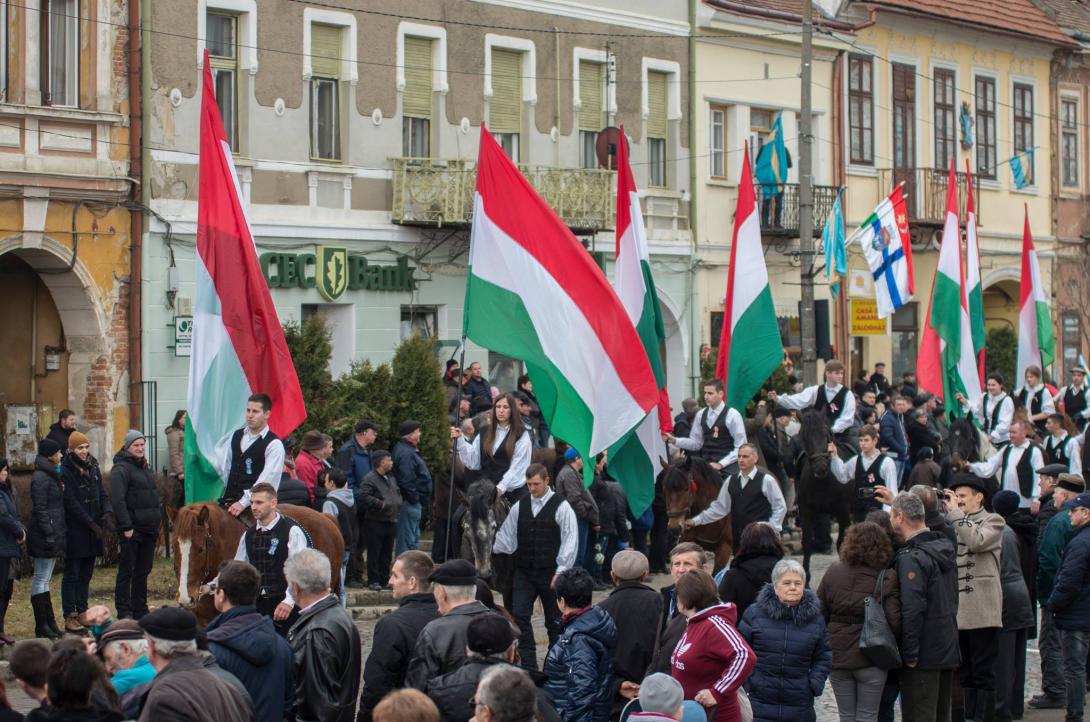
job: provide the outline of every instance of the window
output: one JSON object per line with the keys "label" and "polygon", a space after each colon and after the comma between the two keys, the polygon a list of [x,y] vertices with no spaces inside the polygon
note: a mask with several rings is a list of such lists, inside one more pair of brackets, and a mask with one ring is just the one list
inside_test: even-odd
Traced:
{"label": "window", "polygon": [[873,63],[870,57],[852,54],[848,56],[849,76],[849,125],[850,163],[862,165],[874,165],[873,105]]}
{"label": "window", "polygon": [[997,170],[996,106],[996,83],[994,78],[986,77],[976,77],[975,82],[976,128],[977,132],[976,171],[980,178],[995,179]]}
{"label": "window", "polygon": [[490,385],[496,387],[502,392],[508,392],[516,390],[518,377],[523,374],[523,365],[520,360],[490,351],[488,355],[489,372],[488,376]]}
{"label": "window", "polygon": [[437,318],[437,309],[433,306],[411,306],[401,306],[400,338],[405,340],[413,336],[418,336],[426,338],[436,338],[438,333]]}
{"label": "window", "polygon": [[341,69],[342,27],[314,23],[311,28],[312,76],[310,82],[311,125],[311,156],[316,159],[327,160],[340,160],[340,129],[339,80]]}
{"label": "window", "polygon": [[335,304],[302,304],[300,318],[303,323],[313,317],[317,317],[323,320],[330,335],[330,354],[327,367],[333,378],[337,378],[351,371],[352,364],[356,357],[356,327],[355,304],[349,303],[337,303]]}
{"label": "window", "polygon": [[8,64],[7,60],[8,46],[8,35],[10,31],[10,25],[8,15],[8,5],[7,0],[0,0],[0,102],[5,102],[7,98],[8,74]]}
{"label": "window", "polygon": [[725,153],[726,107],[711,105],[709,119],[709,150],[710,176],[714,179],[726,179]]}
{"label": "window", "polygon": [[41,13],[43,50],[40,56],[47,59],[42,63],[43,87],[43,104],[56,106],[79,107],[79,15],[78,0],[44,0],[49,11]]}
{"label": "window", "polygon": [[1081,331],[1079,318],[1077,314],[1065,312],[1061,318],[1063,349],[1064,368],[1070,368],[1078,365],[1078,358],[1081,348]]}
{"label": "window", "polygon": [[491,77],[493,93],[489,103],[489,127],[494,136],[507,155],[515,162],[519,162],[522,101],[522,56],[520,52],[505,49],[493,48],[491,52]]}
{"label": "window", "polygon": [[906,371],[915,371],[918,353],[918,337],[917,302],[908,302],[895,311],[892,316],[891,330],[892,350],[892,372],[898,377]]}
{"label": "window", "polygon": [[648,109],[647,128],[649,175],[649,184],[653,186],[666,187],[666,141],[668,129],[667,114],[667,73],[650,70],[647,74],[647,87]]}
{"label": "window", "polygon": [[596,141],[598,132],[605,126],[603,98],[604,94],[604,66],[600,63],[580,60],[579,65],[579,90],[580,106],[579,115],[580,163],[582,168],[592,169],[597,167]]}
{"label": "window", "polygon": [[1079,179],[1078,154],[1078,100],[1071,98],[1063,98],[1061,102],[1060,115],[1061,128],[1062,178],[1062,186],[1070,188],[1078,188],[1080,184]]}
{"label": "window", "polygon": [[[1034,150],[1034,107],[1032,86],[1016,83],[1013,87],[1013,117],[1014,133],[1013,148],[1015,155]],[[1031,185],[1035,182],[1033,170],[1035,164],[1031,154],[1024,165],[1026,182]]]}
{"label": "window", "polygon": [[430,153],[430,122],[432,114],[433,87],[432,80],[432,39],[406,36],[404,42],[405,85],[402,98],[403,104],[403,155],[407,157],[428,157]]}
{"label": "window", "polygon": [[956,157],[956,99],[955,72],[945,69],[934,69],[934,138],[935,142],[934,159],[936,168],[944,169],[949,167],[950,159]]}
{"label": "window", "polygon": [[238,16],[228,14],[208,12],[206,23],[206,40],[217,102],[223,121],[224,128],[232,151],[238,152],[238,44],[237,40]]}

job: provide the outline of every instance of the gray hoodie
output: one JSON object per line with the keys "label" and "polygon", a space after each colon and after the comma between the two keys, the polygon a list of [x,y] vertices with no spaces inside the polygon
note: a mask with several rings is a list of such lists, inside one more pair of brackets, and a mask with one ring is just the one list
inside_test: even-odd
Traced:
{"label": "gray hoodie", "polygon": [[347,487],[335,489],[327,494],[326,500],[324,501],[322,511],[336,517],[338,516],[338,507],[330,500],[334,498],[348,507],[353,507],[355,503],[353,492],[351,488]]}

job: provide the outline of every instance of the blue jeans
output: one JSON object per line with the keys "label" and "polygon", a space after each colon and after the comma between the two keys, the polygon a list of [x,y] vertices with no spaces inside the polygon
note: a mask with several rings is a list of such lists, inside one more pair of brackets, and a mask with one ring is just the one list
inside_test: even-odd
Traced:
{"label": "blue jeans", "polygon": [[420,532],[420,524],[422,512],[422,507],[420,503],[412,504],[406,502],[402,504],[399,513],[395,545],[395,556],[410,550],[417,550],[419,546]]}
{"label": "blue jeans", "polygon": [[32,594],[47,593],[50,591],[50,583],[53,572],[57,562],[57,558],[34,558],[34,566],[32,580]]}
{"label": "blue jeans", "polygon": [[586,552],[589,529],[589,522],[578,518],[577,522],[578,538],[576,562],[576,566],[586,569]]}
{"label": "blue jeans", "polygon": [[1081,631],[1059,630],[1063,652],[1063,665],[1066,691],[1067,705],[1066,722],[1083,722],[1083,715],[1086,691],[1086,665],[1088,650],[1090,646],[1090,631]]}

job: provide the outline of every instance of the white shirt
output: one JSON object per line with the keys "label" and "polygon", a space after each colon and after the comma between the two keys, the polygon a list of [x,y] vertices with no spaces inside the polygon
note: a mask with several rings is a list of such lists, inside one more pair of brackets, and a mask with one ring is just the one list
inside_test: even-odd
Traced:
{"label": "white shirt", "polygon": [[[765,470],[762,485],[762,492],[769,502],[771,507],[770,517],[767,521],[779,532],[787,511],[786,504],[778,483],[774,476]],[[707,509],[691,519],[696,526],[713,523],[725,517],[731,510],[731,499],[729,491],[731,476],[721,486],[719,494]],[[740,485],[743,491],[748,483],[752,481],[760,469],[755,467],[748,475],[739,471]]]}
{"label": "white shirt", "polygon": [[[1045,463],[1040,447],[1032,446],[1027,439],[1021,446],[1011,444],[987,461],[977,462],[969,464],[970,471],[981,478],[988,478],[996,476],[1003,468],[1003,457],[1009,454],[1009,459],[1002,479],[997,480],[1001,489],[1015,491],[1020,497],[1020,508],[1028,508],[1040,494],[1039,481],[1037,472]],[[1030,496],[1022,496],[1017,471],[1017,466],[1027,449],[1032,449],[1031,467],[1033,471],[1032,487]]]}
{"label": "white shirt", "polygon": [[[288,559],[307,547],[306,533],[296,524],[289,532],[288,543]],[[236,551],[235,560],[249,562],[246,547],[246,537],[244,533],[239,542],[239,546]],[[268,531],[273,529],[281,519],[281,515],[277,513],[271,523],[265,526],[257,524],[256,529],[264,531]],[[285,593],[284,603],[290,606],[296,605],[288,589]]]}
{"label": "white shirt", "polygon": [[1042,403],[1040,413],[1050,414],[1055,413],[1055,407],[1052,395],[1050,394],[1045,386],[1043,384],[1033,387],[1024,386],[1016,390],[1015,396],[1020,395],[1023,391],[1027,391],[1026,402],[1027,412],[1032,404],[1033,397],[1043,391],[1041,395]]}
{"label": "white shirt", "polygon": [[[529,433],[524,431],[522,436],[516,441],[508,469],[496,486],[503,493],[525,486],[525,473],[531,462],[532,444]],[[477,434],[470,443],[463,436],[458,439],[457,448],[460,459],[466,468],[476,470],[481,469],[481,456],[480,447],[482,434]],[[511,427],[497,426],[492,450],[493,456],[507,438]]]}
{"label": "white shirt", "polygon": [[[852,457],[846,462],[842,461],[837,454],[831,455],[831,469],[834,475],[840,483],[845,484],[849,483],[854,479],[861,457],[868,469],[881,452],[877,452],[867,458],[861,454]],[[898,493],[898,483],[896,465],[893,459],[887,455],[877,471],[883,485],[895,495]],[[883,508],[889,509],[884,504]]]}
{"label": "white shirt", "polygon": [[[796,394],[786,395],[778,395],[776,403],[788,409],[799,410],[814,407],[819,391],[824,392],[826,402],[831,402],[843,387],[842,383],[833,387],[823,384],[808,387]],[[853,426],[855,418],[855,399],[853,393],[849,392],[845,394],[843,407],[839,410],[831,429],[834,434],[839,434]]]}
{"label": "white shirt", "polygon": [[[531,502],[531,515],[536,518],[550,498],[556,493],[550,488],[542,497],[526,496],[514,505],[497,534],[495,539],[493,551],[497,553],[514,554],[518,548],[517,524],[521,505],[527,501]],[[555,517],[560,529],[561,544],[556,560],[557,567],[556,574],[571,568],[575,565],[578,543],[578,531],[576,515],[565,499],[557,507]]]}
{"label": "white shirt", "polygon": [[[264,457],[265,461],[262,471],[254,483],[270,483],[274,489],[278,489],[284,465],[285,450],[281,440],[275,439],[266,446]],[[259,432],[255,434],[251,432],[248,427],[244,427],[242,437],[240,441],[240,448],[244,452],[255,442],[270,432],[267,425]],[[220,475],[223,480],[228,478],[233,459],[233,455],[230,442],[225,445],[225,453],[221,463]],[[244,508],[250,507],[250,489],[245,489],[239,502]]]}
{"label": "white shirt", "polygon": [[737,448],[748,441],[745,430],[744,420],[739,412],[732,408],[727,408],[725,402],[715,407],[706,407],[700,410],[694,418],[688,437],[677,438],[675,444],[679,448],[687,451],[698,452],[704,446],[704,437],[703,424],[706,416],[709,429],[716,423],[721,413],[726,412],[725,425],[733,440],[735,449],[718,461],[721,466],[726,466],[737,460]]}
{"label": "white shirt", "polygon": [[1044,440],[1046,444],[1051,443],[1054,449],[1062,449],[1065,455],[1070,459],[1069,468],[1069,473],[1082,475],[1080,440],[1075,437],[1070,436],[1066,431],[1061,431],[1061,436],[1057,438],[1051,435]]}
{"label": "white shirt", "polygon": [[996,406],[999,405],[999,413],[995,427],[990,430],[989,436],[992,443],[997,444],[1009,441],[1009,432],[1014,412],[1014,402],[1004,391],[998,395],[984,394],[981,398],[980,406],[963,405],[963,411],[974,414],[983,425],[991,424],[991,415]]}
{"label": "white shirt", "polygon": [[305,613],[324,600],[333,594],[328,594],[315,601],[300,610],[300,615]]}
{"label": "white shirt", "polygon": [[[1072,384],[1061,388],[1053,399],[1054,404],[1063,402],[1068,390],[1070,390],[1076,395],[1085,394],[1088,388],[1085,384],[1081,386],[1076,386]],[[1090,419],[1090,404],[1078,414],[1072,418]],[[1072,416],[1071,412],[1065,409],[1065,412],[1070,416]]]}

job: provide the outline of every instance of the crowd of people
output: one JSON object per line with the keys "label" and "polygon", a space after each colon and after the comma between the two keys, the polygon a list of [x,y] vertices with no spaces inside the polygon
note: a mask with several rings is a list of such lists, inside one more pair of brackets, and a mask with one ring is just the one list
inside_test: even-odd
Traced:
{"label": "crowd of people", "polygon": [[[1086,368],[1070,369],[1071,384],[1056,391],[1034,367],[1012,396],[998,373],[988,376],[988,392],[975,408],[960,393],[957,400],[995,451],[965,455],[955,448],[941,399],[918,391],[910,374],[890,385],[882,364],[846,388],[842,363],[826,363],[824,384],[768,393],[750,420],[725,405],[722,382],[704,383],[702,406],[687,398],[666,440],[673,454],[699,458],[723,477],[716,497],[701,513],[685,514],[682,530],[727,523],[735,542],[728,566],[696,540],[672,544],[662,487],[648,509],[636,517],[604,454],[593,460],[593,484],[583,485],[585,459],[558,440],[555,466],[533,460],[551,440],[527,376],[513,393],[500,393],[483,379],[479,365],[448,364],[451,454],[465,471],[459,482],[431,471],[420,452],[421,423],[405,419],[390,450],[375,448],[380,430],[364,419],[341,447],[319,430],[281,441],[267,426],[273,402],[260,392],[248,399],[245,425],[234,434],[219,467],[226,484],[219,505],[248,525],[236,553],[203,588],[219,613],[203,627],[187,608],[148,609],[147,587],[163,504],[141,432],[129,431],[105,476],[67,410],[40,445],[31,485],[32,513],[24,525],[0,461],[0,610],[11,600],[10,565],[25,552],[33,558],[32,604],[38,640],[11,641],[10,666],[20,688],[40,704],[29,720],[284,720],[344,722],[606,722],[637,717],[636,722],[817,720],[817,700],[829,685],[841,721],[906,720],[1014,720],[1031,708],[1065,709],[1068,722],[1083,720],[1090,635],[1090,498],[1082,474],[1088,416]],[[841,546],[833,550],[827,519],[804,531],[838,556],[814,585],[783,543],[797,521],[799,415],[811,409],[821,414],[835,442],[829,445],[832,478],[857,490]],[[495,520],[488,567],[459,558],[466,498],[480,482],[506,516]],[[316,549],[302,526],[278,510],[283,503],[312,507],[334,518],[345,542],[343,558],[333,561]],[[88,607],[88,586],[109,529],[116,532],[121,550],[113,608]],[[350,586],[390,590],[398,606],[378,620],[366,644],[344,603]],[[179,411],[169,429],[169,481],[184,484],[184,411]],[[1037,638],[1042,689],[1026,690],[1027,642]],[[54,567],[63,559],[62,628],[55,619],[50,589]],[[431,554],[418,550],[425,523],[435,531]],[[539,605],[547,640],[534,638]],[[652,575],[669,573],[670,585],[655,589]]]}

